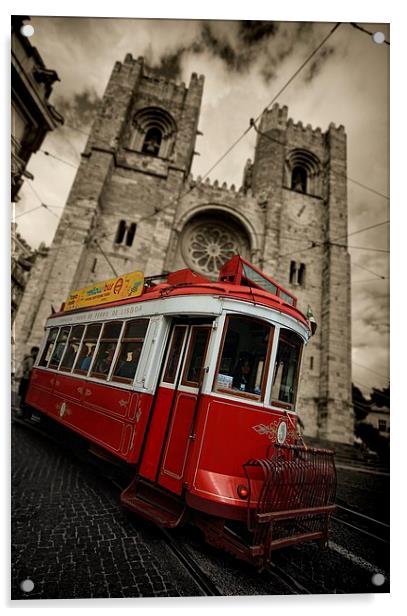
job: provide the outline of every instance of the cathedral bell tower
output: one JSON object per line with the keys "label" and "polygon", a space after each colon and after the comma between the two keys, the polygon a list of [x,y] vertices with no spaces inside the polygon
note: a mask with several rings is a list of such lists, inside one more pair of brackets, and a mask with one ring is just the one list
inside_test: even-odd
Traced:
{"label": "cathedral bell tower", "polygon": [[30,294],[30,302],[23,305],[16,323],[16,336],[24,349],[29,345],[38,344],[42,337],[43,325],[51,310],[51,305],[58,309],[70,290],[126,272],[142,270],[146,276],[162,273],[178,197],[190,171],[195,149],[204,78],[193,73],[188,86],[158,76],[147,69],[142,58],[135,59],[128,53],[123,63],[116,62],[89,137],[61,219],[52,244],[42,274],[40,287]]}
{"label": "cathedral bell tower", "polygon": [[353,438],[353,415],[351,400],[351,338],[350,257],[347,250],[347,209],[346,136],[343,126],[330,125],[326,133],[288,118],[288,109],[275,104],[272,109],[263,114],[258,130],[254,161],[250,174],[253,194],[260,196],[265,205],[264,242],[262,264],[263,270],[287,286],[297,295],[299,308],[305,313],[310,305],[319,326],[304,354],[300,389],[299,412],[304,422],[306,433],[335,441],[351,442]]}

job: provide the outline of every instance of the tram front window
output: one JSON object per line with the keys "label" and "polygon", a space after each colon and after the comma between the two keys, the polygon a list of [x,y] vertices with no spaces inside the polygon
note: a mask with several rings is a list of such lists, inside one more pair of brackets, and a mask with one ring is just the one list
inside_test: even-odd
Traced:
{"label": "tram front window", "polygon": [[266,366],[272,339],[273,328],[267,323],[246,317],[230,316],[226,320],[223,346],[221,350],[214,386],[214,390],[235,395],[249,396],[258,399],[263,398],[266,381]]}
{"label": "tram front window", "polygon": [[296,333],[282,328],[280,331],[276,361],[274,366],[271,398],[272,404],[280,405],[279,403],[291,406],[294,404],[299,374],[299,368],[302,345],[302,340]]}

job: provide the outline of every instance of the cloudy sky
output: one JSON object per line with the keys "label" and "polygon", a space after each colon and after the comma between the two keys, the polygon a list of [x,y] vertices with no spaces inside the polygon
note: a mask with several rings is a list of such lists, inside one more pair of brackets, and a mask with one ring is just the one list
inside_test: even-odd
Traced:
{"label": "cloudy sky", "polygon": [[[91,123],[115,61],[120,60],[129,52],[135,57],[143,55],[149,65],[171,78],[188,83],[192,72],[205,75],[205,87],[199,128],[204,134],[197,142],[193,175],[204,175],[249,125],[249,119],[258,115],[333,27],[331,23],[209,21],[34,17],[31,22],[35,29],[31,42],[40,52],[47,66],[57,71],[61,81],[55,85],[51,101],[65,117],[66,125],[48,136],[40,151],[30,160],[29,169],[35,176],[34,183],[25,182],[14,214],[20,233],[33,247],[51,242],[69,191]],[[389,94],[389,45],[376,44],[369,35],[344,22],[278,99],[278,103],[287,105],[292,119],[326,130],[330,122],[344,125],[348,136],[349,249],[352,259],[353,381],[366,395],[372,386],[382,387],[388,384],[389,283],[388,276],[389,224],[381,224],[389,220],[388,182]],[[255,135],[251,130],[211,173],[210,178],[241,186],[244,162],[253,155]],[[384,32],[388,41],[390,34],[387,25],[358,23],[367,30]],[[50,207],[46,209],[40,206],[41,201]],[[371,230],[355,233],[375,225]]]}

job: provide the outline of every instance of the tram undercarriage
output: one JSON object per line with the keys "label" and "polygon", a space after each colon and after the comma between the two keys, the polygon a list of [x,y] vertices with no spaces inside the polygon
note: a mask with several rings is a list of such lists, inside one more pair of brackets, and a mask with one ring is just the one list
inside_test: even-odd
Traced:
{"label": "tram undercarriage", "polygon": [[[163,527],[174,528],[191,519],[200,528],[209,544],[227,551],[236,557],[252,564],[261,569],[271,561],[271,552],[277,549],[309,541],[319,541],[323,547],[327,544],[330,514],[335,510],[336,476],[333,451],[294,445],[276,445],[275,454],[269,459],[247,461],[244,468],[249,487],[246,509],[227,517],[218,517],[188,506],[184,500],[139,478],[135,479],[121,495],[121,501],[123,506]],[[261,489],[256,496],[260,477]]]}

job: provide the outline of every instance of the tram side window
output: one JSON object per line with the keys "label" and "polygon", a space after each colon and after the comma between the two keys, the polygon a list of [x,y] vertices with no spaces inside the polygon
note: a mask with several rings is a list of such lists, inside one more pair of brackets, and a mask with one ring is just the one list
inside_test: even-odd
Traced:
{"label": "tram side window", "polygon": [[49,331],[47,340],[40,360],[38,364],[40,366],[47,366],[49,360],[51,356],[54,346],[58,331],[58,328],[51,328]]}
{"label": "tram side window", "polygon": [[77,361],[73,372],[81,374],[87,374],[88,371],[91,364],[101,329],[100,323],[87,326]]}
{"label": "tram side window", "polygon": [[121,341],[119,354],[117,358],[112,377],[112,380],[125,383],[131,383],[134,379],[138,365],[148,325],[148,319],[138,319],[127,322],[125,328]]}
{"label": "tram side window", "polygon": [[224,340],[219,359],[215,378],[214,389],[218,391],[260,399],[264,394],[266,382],[266,366],[270,352],[273,334],[272,326],[264,322],[245,317],[235,316],[228,316],[225,326]]}
{"label": "tram side window", "polygon": [[295,399],[298,381],[301,352],[303,344],[301,338],[294,332],[285,329],[281,329],[279,339],[276,360],[273,372],[273,379],[271,395],[272,404],[276,404],[277,406],[281,403],[288,406],[293,406]]}
{"label": "tram side window", "polygon": [[187,330],[186,326],[177,325],[174,328],[170,349],[168,353],[168,358],[166,367],[165,372],[163,377],[163,381],[167,383],[174,383],[181,355],[182,348],[185,336]]}
{"label": "tram side window", "polygon": [[99,346],[90,376],[91,376],[103,379],[107,379],[114,356],[118,339],[120,335],[123,321],[113,321],[104,324]]}
{"label": "tram side window", "polygon": [[56,368],[57,369],[59,365],[61,359],[66,346],[70,330],[70,327],[64,327],[59,330],[59,333],[55,345],[48,367]]}
{"label": "tram side window", "polygon": [[206,353],[207,345],[211,329],[205,326],[192,327],[192,332],[189,344],[188,352],[183,375],[182,384],[192,386],[199,386],[202,378],[202,370],[203,370]]}
{"label": "tram side window", "polygon": [[59,368],[60,371],[70,372],[75,361],[76,356],[78,352],[85,326],[81,325],[77,325],[72,328],[67,345],[66,350]]}

